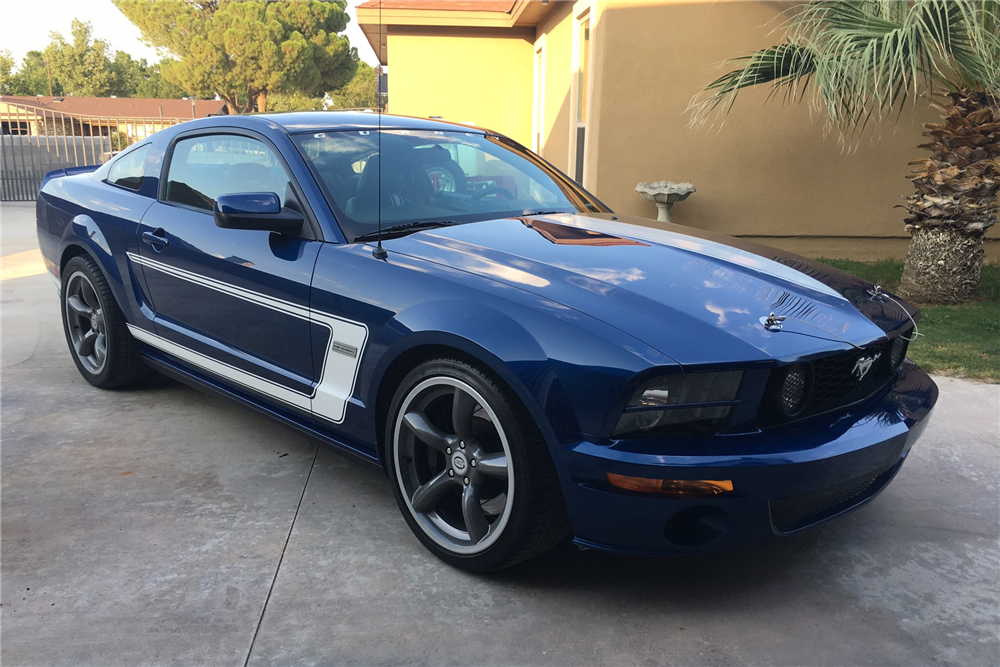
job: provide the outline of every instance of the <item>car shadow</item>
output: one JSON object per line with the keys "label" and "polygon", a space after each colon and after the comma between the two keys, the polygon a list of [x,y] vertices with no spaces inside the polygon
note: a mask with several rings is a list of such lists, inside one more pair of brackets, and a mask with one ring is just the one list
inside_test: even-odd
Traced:
{"label": "car shadow", "polygon": [[802,571],[815,568],[821,534],[814,532],[788,538],[781,542],[744,550],[719,553],[692,555],[638,556],[579,548],[571,543],[563,544],[543,556],[491,575],[498,580],[535,589],[612,590],[620,594],[625,593],[636,602],[658,600],[667,592],[674,603],[698,603],[714,592],[737,596],[801,577]]}

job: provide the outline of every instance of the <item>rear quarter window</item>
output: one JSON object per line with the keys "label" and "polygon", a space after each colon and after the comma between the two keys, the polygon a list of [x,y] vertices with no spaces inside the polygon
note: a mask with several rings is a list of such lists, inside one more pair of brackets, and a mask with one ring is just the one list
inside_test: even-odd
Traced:
{"label": "rear quarter window", "polygon": [[149,146],[144,146],[129,152],[119,158],[111,165],[108,175],[107,182],[120,187],[136,191],[141,189],[143,182],[146,161],[149,151]]}

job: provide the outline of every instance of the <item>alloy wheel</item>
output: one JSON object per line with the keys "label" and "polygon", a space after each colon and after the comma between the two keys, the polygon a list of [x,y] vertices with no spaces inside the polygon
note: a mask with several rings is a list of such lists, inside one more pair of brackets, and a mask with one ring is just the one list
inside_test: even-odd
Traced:
{"label": "alloy wheel", "polygon": [[499,538],[510,517],[514,490],[514,475],[512,458],[507,436],[495,412],[481,394],[468,384],[456,378],[440,376],[424,380],[411,389],[400,405],[393,433],[393,453],[395,473],[406,505],[425,534],[442,547],[454,553],[474,554],[485,550]]}
{"label": "alloy wheel", "polygon": [[99,374],[107,361],[107,325],[102,305],[95,289],[88,277],[80,270],[70,276],[66,283],[64,301],[70,340],[75,354],[86,369],[93,374]]}

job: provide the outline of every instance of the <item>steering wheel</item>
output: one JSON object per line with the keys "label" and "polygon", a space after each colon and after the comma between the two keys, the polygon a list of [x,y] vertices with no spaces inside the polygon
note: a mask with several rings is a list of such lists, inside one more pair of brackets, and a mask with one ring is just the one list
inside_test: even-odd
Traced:
{"label": "steering wheel", "polygon": [[500,186],[490,185],[471,196],[471,200],[479,200],[491,194],[500,195],[506,199],[514,199],[513,194],[508,190]]}

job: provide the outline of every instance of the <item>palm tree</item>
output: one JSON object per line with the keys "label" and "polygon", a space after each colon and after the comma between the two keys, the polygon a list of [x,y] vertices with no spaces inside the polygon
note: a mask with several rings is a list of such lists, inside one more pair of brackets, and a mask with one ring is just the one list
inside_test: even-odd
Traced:
{"label": "palm tree", "polygon": [[773,95],[781,93],[786,102],[808,97],[812,109],[824,113],[847,145],[886,117],[896,118],[908,100],[923,96],[943,115],[943,122],[925,125],[929,157],[910,163],[914,168],[910,177],[917,191],[902,206],[908,214],[904,221],[911,240],[900,289],[910,300],[926,303],[956,303],[972,298],[979,283],[985,231],[996,223],[1000,178],[1000,2],[925,0],[898,2],[893,0],[839,1],[833,0],[799,5],[785,24],[786,42],[728,61],[735,68],[709,84],[691,103],[693,126],[729,113],[741,89],[771,83]]}

